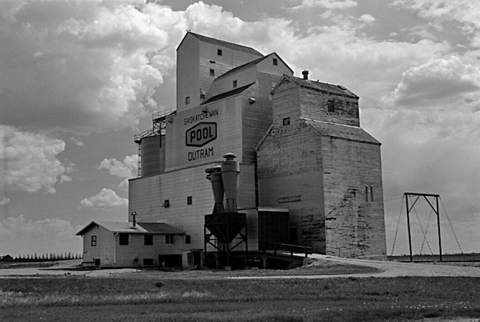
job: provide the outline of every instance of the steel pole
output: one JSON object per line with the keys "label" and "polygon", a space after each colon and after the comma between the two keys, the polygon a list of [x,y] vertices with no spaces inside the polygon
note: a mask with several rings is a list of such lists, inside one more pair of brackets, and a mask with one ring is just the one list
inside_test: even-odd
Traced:
{"label": "steel pole", "polygon": [[410,211],[408,201],[408,195],[405,195],[406,202],[407,218],[408,237],[409,243],[410,258],[410,262],[413,262],[412,243],[411,240],[410,221],[409,214]]}
{"label": "steel pole", "polygon": [[437,217],[438,238],[439,242],[439,250],[440,262],[442,262],[442,249],[441,234],[440,221],[439,206],[438,197],[434,198],[436,199]]}

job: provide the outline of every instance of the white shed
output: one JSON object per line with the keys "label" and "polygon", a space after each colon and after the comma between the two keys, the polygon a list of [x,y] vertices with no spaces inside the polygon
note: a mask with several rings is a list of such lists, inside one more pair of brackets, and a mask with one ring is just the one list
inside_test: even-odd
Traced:
{"label": "white shed", "polygon": [[182,266],[182,252],[190,241],[183,231],[165,223],[129,222],[105,222],[93,221],[76,234],[83,237],[83,264],[98,267],[119,267],[178,266]]}

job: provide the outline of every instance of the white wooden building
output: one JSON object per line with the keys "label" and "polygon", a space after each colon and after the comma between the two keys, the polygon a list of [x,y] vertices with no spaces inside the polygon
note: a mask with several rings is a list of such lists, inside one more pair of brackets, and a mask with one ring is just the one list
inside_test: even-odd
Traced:
{"label": "white wooden building", "polygon": [[189,236],[180,230],[165,223],[156,223],[136,222],[134,226],[132,222],[108,222],[93,221],[76,234],[83,237],[83,262],[87,265],[98,267],[124,267],[173,266],[177,267],[186,266],[186,262],[182,264],[182,251],[189,242]]}

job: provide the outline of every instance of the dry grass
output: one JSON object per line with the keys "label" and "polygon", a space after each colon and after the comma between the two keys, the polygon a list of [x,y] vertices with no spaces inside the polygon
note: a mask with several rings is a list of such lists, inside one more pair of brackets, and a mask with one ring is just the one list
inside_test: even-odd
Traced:
{"label": "dry grass", "polygon": [[149,278],[139,273],[139,278],[86,278],[65,277],[32,279],[0,279],[0,321],[38,321],[43,317],[49,321],[84,321],[91,320],[114,321],[228,321],[236,322],[259,321],[403,321],[437,318],[465,317],[480,318],[480,278],[447,278],[443,277],[421,278],[344,278],[303,280],[297,279],[237,280],[225,279],[223,271],[219,278],[195,279],[169,278],[169,273],[147,272]]}

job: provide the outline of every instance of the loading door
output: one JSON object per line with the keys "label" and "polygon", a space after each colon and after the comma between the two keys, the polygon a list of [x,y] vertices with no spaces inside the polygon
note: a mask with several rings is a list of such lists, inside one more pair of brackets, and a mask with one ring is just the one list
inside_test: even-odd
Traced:
{"label": "loading door", "polygon": [[281,244],[290,244],[289,233],[289,210],[259,209],[258,216],[259,238],[259,246],[260,250],[270,250],[274,249]]}

